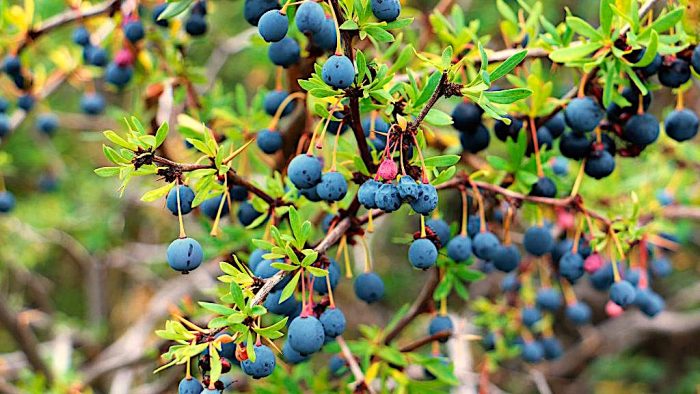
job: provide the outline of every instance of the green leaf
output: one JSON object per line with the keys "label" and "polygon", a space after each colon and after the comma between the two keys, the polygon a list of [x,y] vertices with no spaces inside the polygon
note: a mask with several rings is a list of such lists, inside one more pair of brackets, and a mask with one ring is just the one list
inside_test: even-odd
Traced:
{"label": "green leaf", "polygon": [[566,24],[573,30],[580,35],[584,37],[588,38],[592,40],[602,40],[603,38],[601,34],[592,26],[582,19],[574,16],[566,16]]}
{"label": "green leaf", "polygon": [[159,15],[158,20],[164,20],[169,19],[182,13],[188,9],[193,0],[181,0],[179,1],[169,2],[165,10]]}
{"label": "green leaf", "polygon": [[451,125],[453,122],[452,117],[448,114],[442,111],[435,108],[431,108],[426,116],[424,120],[428,123],[435,126],[444,126]]}
{"label": "green leaf", "polygon": [[119,175],[121,168],[119,167],[102,167],[94,170],[95,174],[96,174],[101,177],[108,177],[115,176]]}
{"label": "green leaf", "polygon": [[238,284],[234,282],[233,281],[230,285],[230,292],[232,296],[233,300],[233,302],[239,310],[243,310],[245,307],[245,301],[244,296],[242,290]]}
{"label": "green leaf", "polygon": [[103,134],[107,139],[116,144],[123,147],[133,151],[137,149],[137,145],[132,143],[128,142],[111,130],[108,130],[103,132]]}
{"label": "green leaf", "polygon": [[441,57],[441,61],[442,69],[444,70],[448,69],[451,65],[452,63],[453,53],[453,49],[451,45],[448,45],[443,51]]}
{"label": "green leaf", "polygon": [[581,59],[602,47],[602,44],[595,42],[590,42],[583,44],[560,48],[550,53],[549,57],[553,61],[559,63],[566,63]]}
{"label": "green leaf", "polygon": [[227,316],[235,312],[236,311],[232,309],[223,305],[218,304],[214,303],[200,301],[199,304],[202,307],[212,312],[220,315]]}
{"label": "green leaf", "polygon": [[422,90],[419,96],[416,100],[413,105],[414,107],[418,107],[425,103],[432,96],[436,89],[442,77],[442,72],[436,72],[431,75],[426,84]]}
{"label": "green leaf", "polygon": [[395,40],[392,34],[381,28],[376,26],[365,26],[362,30],[379,42],[391,42]]}
{"label": "green leaf", "polygon": [[612,24],[613,12],[610,7],[610,3],[615,0],[601,0],[599,8],[599,18],[602,32],[605,36],[609,36]]}
{"label": "green leaf", "polygon": [[451,166],[456,164],[460,161],[461,157],[458,155],[441,155],[439,156],[433,156],[425,159],[425,165],[428,167],[444,167]]}
{"label": "green leaf", "polygon": [[644,55],[638,62],[634,64],[634,67],[638,68],[647,66],[652,63],[655,58],[657,54],[658,44],[658,33],[652,30],[650,40],[645,51]]}
{"label": "green leaf", "polygon": [[506,171],[509,169],[509,162],[506,160],[498,156],[490,155],[486,157],[487,162],[492,166],[490,167],[492,167],[497,170]]}
{"label": "green leaf", "polygon": [[523,61],[527,55],[528,52],[525,50],[515,54],[502,63],[497,66],[490,74],[490,78],[491,82],[495,81],[501,78],[509,73]]}
{"label": "green leaf", "polygon": [[498,104],[510,104],[528,97],[532,94],[531,90],[523,88],[517,88],[513,89],[494,91],[487,91],[483,93],[491,102]]}
{"label": "green leaf", "polygon": [[447,181],[453,177],[456,173],[457,168],[455,166],[451,166],[446,169],[440,172],[438,175],[432,182],[433,185],[436,186]]}
{"label": "green leaf", "polygon": [[306,267],[306,268],[313,276],[318,277],[324,277],[328,275],[328,271],[326,270],[311,266]]}
{"label": "green leaf", "polygon": [[174,187],[174,183],[169,183],[156,189],[146,192],[141,198],[141,200],[147,202],[151,202],[162,198],[166,196],[170,190]]}
{"label": "green leaf", "polygon": [[281,303],[288,299],[288,298],[292,296],[297,287],[298,282],[301,274],[301,270],[299,270],[292,278],[289,283],[285,286],[280,297],[280,298],[279,302]]}

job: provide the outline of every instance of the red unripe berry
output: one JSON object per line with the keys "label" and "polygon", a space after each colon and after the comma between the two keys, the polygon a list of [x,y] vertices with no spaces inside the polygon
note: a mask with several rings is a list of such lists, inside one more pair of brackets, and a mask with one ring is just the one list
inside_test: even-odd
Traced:
{"label": "red unripe berry", "polygon": [[120,67],[125,67],[133,64],[134,62],[134,57],[132,53],[132,52],[127,49],[122,49],[116,54],[114,62]]}
{"label": "red unripe berry", "polygon": [[398,173],[398,169],[397,165],[393,160],[389,159],[384,159],[380,165],[378,170],[378,174],[381,178],[385,180],[390,181],[395,179]]}

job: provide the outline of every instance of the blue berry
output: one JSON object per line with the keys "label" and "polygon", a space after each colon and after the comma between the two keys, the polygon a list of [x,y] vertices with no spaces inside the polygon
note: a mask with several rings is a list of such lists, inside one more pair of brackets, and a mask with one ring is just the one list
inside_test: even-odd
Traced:
{"label": "blue berry", "polygon": [[342,335],[345,330],[346,326],[346,321],[345,317],[343,313],[339,308],[329,307],[323,312],[319,318],[324,330],[325,336],[330,338],[334,338],[340,335]]}
{"label": "blue berry", "polygon": [[333,221],[335,219],[335,215],[329,213],[325,215],[321,222],[321,228],[323,232],[327,232],[329,231]]}
{"label": "blue berry", "polygon": [[568,306],[565,311],[565,315],[570,321],[576,325],[584,325],[590,322],[591,318],[591,310],[589,306],[585,303],[578,300],[577,302]]}
{"label": "blue berry", "polygon": [[[340,267],[335,259],[330,259],[331,262],[328,268],[328,280],[330,281],[331,289],[334,290],[338,284],[341,274]],[[320,277],[315,279],[313,284],[313,288],[318,294],[324,295],[328,293],[327,281],[325,277]]]}
{"label": "blue berry", "polygon": [[329,370],[332,376],[338,376],[342,374],[343,370],[346,366],[346,362],[344,358],[338,355],[334,355],[330,358],[329,363]]}
{"label": "blue berry", "polygon": [[387,22],[391,22],[397,19],[400,14],[401,10],[401,5],[399,0],[371,0],[371,8],[374,15],[378,20]]}
{"label": "blue berry", "polygon": [[1,97],[0,98],[0,114],[5,114],[9,108],[10,104],[5,98]]}
{"label": "blue berry", "polygon": [[185,29],[186,33],[193,37],[198,37],[206,34],[208,29],[208,25],[205,16],[201,14],[192,13],[188,17],[185,22]]}
{"label": "blue berry", "polygon": [[[224,197],[222,194],[218,196],[214,197],[205,200],[199,205],[201,213],[213,220],[215,220],[218,213],[221,202]],[[229,208],[228,204],[225,200],[221,212],[221,218],[229,213]]]}
{"label": "blue berry", "polygon": [[672,57],[667,57],[662,63],[658,72],[658,78],[660,83],[666,87],[677,88],[689,81],[691,77],[690,63],[682,59],[675,59]]}
{"label": "blue berry", "polygon": [[564,132],[566,128],[566,123],[564,115],[562,112],[558,112],[558,113],[544,124],[544,125],[549,131],[552,137],[552,138],[556,139],[560,137]]}
{"label": "blue berry", "polygon": [[245,0],[244,5],[244,9],[243,13],[245,18],[247,22],[254,26],[258,25],[260,19],[267,11],[281,8],[279,4],[278,0]]}
{"label": "blue berry", "polygon": [[84,59],[88,64],[99,67],[105,67],[108,63],[108,56],[107,52],[104,48],[92,45],[84,47]]}
{"label": "blue berry", "polygon": [[75,28],[72,34],[72,39],[75,44],[82,46],[86,46],[90,44],[90,34],[88,30],[83,26],[78,26],[80,27]]}
{"label": "blue berry", "polygon": [[565,132],[560,139],[559,147],[561,154],[565,157],[570,159],[579,160],[587,156],[590,150],[590,142],[584,134],[575,132]]}
{"label": "blue berry", "polygon": [[124,87],[131,79],[133,75],[133,68],[130,66],[120,66],[112,61],[107,67],[105,74],[105,80],[118,88]]}
{"label": "blue berry", "polygon": [[180,208],[180,212],[184,215],[190,213],[192,210],[192,204],[195,197],[195,193],[190,187],[183,185],[178,185],[170,190],[166,198],[166,207],[170,210],[173,215],[178,215],[178,211],[177,196],[179,189]]}
{"label": "blue berry", "polygon": [[557,338],[553,336],[545,337],[541,341],[544,352],[544,357],[548,360],[552,360],[560,358],[563,353],[562,346],[560,342]]}
{"label": "blue berry", "polygon": [[[595,289],[600,290],[606,290],[613,284],[614,280],[613,272],[613,268],[611,263],[607,263],[589,276],[591,284]],[[621,268],[621,266],[618,262],[618,268]]]}
{"label": "blue berry", "polygon": [[645,146],[650,144],[656,141],[659,135],[660,131],[659,123],[656,117],[650,114],[646,113],[632,116],[628,121],[625,126],[622,133],[622,137],[626,140],[636,145]]}
{"label": "blue berry", "polygon": [[292,296],[288,298],[280,304],[280,302],[282,291],[278,290],[279,291],[274,291],[268,294],[264,302],[263,306],[270,312],[279,315],[289,315],[293,313],[297,308],[298,301]]}
{"label": "blue berry", "polygon": [[341,135],[348,129],[349,125],[347,121],[343,121],[345,117],[344,113],[340,111],[336,111],[332,112],[331,117],[339,120],[330,120],[327,127],[327,134],[334,135],[340,133]]}
{"label": "blue berry", "polygon": [[412,209],[416,212],[423,215],[427,215],[431,213],[437,206],[438,202],[438,195],[437,191],[433,185],[425,183],[418,184],[418,193],[413,201],[410,202]]}
{"label": "blue berry", "polygon": [[532,307],[524,307],[521,312],[521,319],[523,324],[528,327],[532,327],[535,324],[540,321],[542,317],[541,313],[538,308]]}
{"label": "blue berry", "polygon": [[612,155],[606,150],[592,151],[587,159],[584,168],[584,172],[589,176],[595,179],[602,179],[612,174],[615,168],[615,161]]}
{"label": "blue berry", "polygon": [[386,183],[381,185],[378,189],[375,195],[375,203],[378,208],[383,210],[386,212],[392,212],[398,210],[400,207],[402,202],[397,188],[396,186],[390,183]]}
{"label": "blue berry", "polygon": [[475,256],[481,259],[491,261],[498,250],[500,243],[497,237],[492,233],[487,231],[485,232],[480,232],[473,237],[472,244],[472,250]]}
{"label": "blue berry", "polygon": [[322,164],[317,158],[305,154],[301,154],[292,159],[288,167],[288,175],[292,183],[299,189],[306,189],[317,185],[321,181],[322,175]]}
{"label": "blue berry", "polygon": [[[652,61],[652,62],[647,65],[643,67],[636,68],[641,72],[643,76],[647,77],[647,78],[653,75],[658,73],[663,62],[663,58],[657,53]],[[643,50],[646,51],[646,48]]]}
{"label": "blue berry", "polygon": [[188,237],[186,238],[179,238],[173,241],[167,248],[167,259],[170,266],[173,269],[180,272],[186,273],[195,269],[202,263],[203,257],[203,253],[201,245],[194,239]]}
{"label": "blue berry", "polygon": [[630,105],[623,107],[614,102],[607,107],[606,112],[608,119],[613,120],[617,120],[624,116],[628,117],[636,114],[639,108],[640,104],[643,105],[643,109],[646,111],[649,107],[651,103],[652,96],[649,94],[642,96],[641,92],[635,87],[625,87],[622,92],[622,96]]}
{"label": "blue berry", "polygon": [[498,139],[505,142],[507,138],[511,138],[513,141],[517,141],[518,135],[523,127],[523,123],[522,120],[513,117],[509,115],[504,117],[509,120],[510,120],[510,124],[506,124],[503,120],[496,120],[494,127],[494,133]]}
{"label": "blue berry", "polygon": [[531,341],[523,344],[521,348],[521,355],[524,361],[531,363],[537,363],[543,360],[544,355],[544,351],[543,347],[539,342],[535,341]]}
{"label": "blue berry", "polygon": [[496,251],[491,261],[492,261],[496,269],[505,272],[510,272],[516,269],[520,263],[521,259],[520,253],[518,249],[515,245],[501,245],[503,246],[498,246]]}
{"label": "blue berry", "polygon": [[291,347],[302,355],[308,355],[317,352],[323,346],[325,334],[323,325],[318,319],[312,316],[301,316],[295,318],[291,323],[288,330],[288,341]]}
{"label": "blue berry", "polygon": [[558,310],[562,305],[562,298],[561,293],[553,288],[542,288],[537,292],[536,299],[536,303],[539,308],[544,310],[553,312]]}
{"label": "blue berry", "polygon": [[376,196],[377,192],[382,184],[377,181],[373,179],[369,179],[362,184],[358,190],[358,201],[366,208],[370,209],[377,208],[376,201]]}
{"label": "blue berry", "polygon": [[321,31],[325,18],[325,14],[321,5],[313,1],[308,0],[303,2],[296,11],[295,20],[296,25],[299,31],[305,34],[319,33]]}
{"label": "blue berry", "polygon": [[680,142],[692,139],[698,133],[699,123],[698,116],[692,111],[688,109],[674,110],[665,120],[665,131],[668,136],[673,139]]}
{"label": "blue berry", "polygon": [[237,185],[233,185],[230,189],[230,195],[232,200],[237,201],[243,201],[247,200],[248,196],[248,190],[245,186]]}
{"label": "blue berry", "polygon": [[654,276],[663,278],[668,276],[673,272],[673,268],[669,260],[664,257],[661,257],[656,259],[652,260],[651,265],[651,271]]}
{"label": "blue berry", "polygon": [[311,357],[307,355],[306,356],[302,355],[298,352],[292,348],[288,341],[283,345],[282,352],[282,356],[286,362],[295,365],[303,362],[308,360]]}
{"label": "blue berry", "polygon": [[155,25],[162,27],[168,27],[169,25],[169,20],[167,19],[159,19],[160,15],[164,12],[168,5],[167,3],[163,3],[155,5],[152,11],[152,20]]}
{"label": "blue berry", "polygon": [[14,196],[11,192],[7,191],[0,191],[0,213],[7,213],[13,210],[16,202]]}
{"label": "blue berry", "polygon": [[35,101],[35,100],[33,96],[29,94],[24,94],[18,98],[18,107],[26,112],[28,112],[34,107]]}
{"label": "blue berry", "polygon": [[127,23],[124,27],[124,32],[126,37],[131,43],[135,43],[143,39],[145,35],[145,31],[143,25],[140,20],[135,20]]}
{"label": "blue berry", "polygon": [[298,43],[292,38],[286,37],[277,42],[273,42],[269,47],[268,51],[268,55],[273,64],[286,68],[298,62],[300,58],[300,48]]}
{"label": "blue berry", "polygon": [[370,138],[372,129],[375,132],[375,139],[370,141],[376,142],[374,141],[380,140],[382,144],[386,145],[387,135],[388,131],[389,133],[390,126],[384,119],[380,117],[376,117],[374,121],[374,128],[372,128],[371,117],[365,117],[362,122],[363,129],[365,137]]}
{"label": "blue berry", "polygon": [[436,246],[429,240],[425,238],[421,238],[413,241],[409,248],[408,254],[409,262],[416,268],[425,270],[431,267],[436,263],[438,254]]}
{"label": "blue berry", "polygon": [[595,99],[591,97],[584,97],[574,99],[568,104],[564,111],[564,114],[566,122],[571,129],[577,132],[589,132],[595,129],[603,118],[604,116],[604,112]]}
{"label": "blue berry", "polygon": [[[263,106],[266,113],[271,116],[274,116],[282,103],[287,97],[290,94],[284,90],[275,90],[267,93],[264,98]],[[281,114],[282,117],[286,116],[292,113],[295,107],[295,101],[293,100],[288,103],[282,111]],[[272,12],[277,12],[276,10]]]}
{"label": "blue berry", "polygon": [[638,289],[636,293],[634,303],[640,310],[643,313],[649,317],[654,317],[659,313],[665,308],[665,304],[663,300],[660,296],[649,289]]}
{"label": "blue berry", "polygon": [[482,346],[483,344],[485,350],[490,351],[495,349],[496,345],[496,336],[491,332],[488,333],[482,337]]}
{"label": "blue berry", "polygon": [[178,386],[178,394],[200,394],[204,388],[199,380],[192,378],[186,379],[188,378],[183,378],[180,382]]}
{"label": "blue berry", "polygon": [[631,304],[634,301],[636,294],[634,287],[632,284],[625,280],[619,280],[612,285],[610,289],[610,299],[616,304],[624,308]]}
{"label": "blue berry", "polygon": [[501,289],[505,292],[514,292],[519,290],[521,285],[517,275],[515,273],[511,273],[504,276],[501,282]]}
{"label": "blue berry", "polygon": [[58,122],[59,122],[58,118],[55,114],[51,113],[40,114],[37,120],[36,126],[39,131],[45,134],[50,136],[54,134],[58,127]]}
{"label": "blue berry", "polygon": [[305,197],[310,201],[313,202],[317,202],[322,201],[321,197],[318,194],[317,190],[317,186],[314,186],[309,188],[300,190],[301,195]]}
{"label": "blue berry", "polygon": [[453,127],[460,131],[467,132],[471,132],[481,124],[482,115],[484,111],[478,106],[470,102],[465,102],[463,101],[456,105],[452,112],[451,116],[453,120]]}
{"label": "blue berry", "polygon": [[470,216],[468,217],[467,226],[467,232],[469,236],[473,239],[479,232],[480,230],[480,226],[481,222],[479,216]]}
{"label": "blue berry", "polygon": [[262,213],[256,210],[250,202],[246,201],[240,205],[237,215],[239,222],[244,226],[248,226],[252,224],[258,217],[262,215]]}
{"label": "blue berry", "polygon": [[583,276],[584,272],[584,261],[581,255],[577,253],[568,252],[563,255],[559,261],[559,274],[568,280],[573,283]]}
{"label": "blue berry", "polygon": [[269,252],[265,250],[261,249],[256,249],[251,252],[248,262],[249,269],[250,267],[251,272],[255,272],[256,268],[260,262],[264,260],[263,256]]}
{"label": "blue berry", "polygon": [[344,89],[348,87],[353,83],[355,76],[355,69],[353,63],[347,56],[337,54],[330,57],[324,64],[322,70],[322,79],[330,86],[337,89]]}
{"label": "blue berry", "polygon": [[[449,316],[438,315],[433,318],[430,323],[428,331],[430,336],[435,335],[439,333],[446,332],[452,333],[454,329],[453,324]],[[448,341],[449,337],[446,337],[441,339],[438,341],[443,343]]]}
{"label": "blue berry", "polygon": [[330,202],[339,201],[343,199],[347,193],[348,187],[347,181],[341,173],[333,171],[322,174],[321,182],[316,186],[319,197],[326,201]]}
{"label": "blue berry", "polygon": [[269,154],[273,154],[281,149],[283,144],[283,140],[282,136],[280,132],[275,130],[263,129],[257,133],[256,142],[258,146],[264,153]]}
{"label": "blue berry", "polygon": [[21,70],[21,64],[20,60],[17,56],[11,55],[7,55],[3,61],[3,71],[10,76],[14,76],[20,74]]}
{"label": "blue berry", "polygon": [[375,272],[366,272],[357,276],[354,283],[354,290],[357,297],[361,300],[369,304],[373,303],[381,299],[384,294],[384,284],[381,278]]}
{"label": "blue berry", "polygon": [[[276,262],[281,262],[278,260],[273,260],[263,259],[257,264],[253,270],[253,274],[258,278],[263,279],[268,279],[270,278],[279,272],[279,270],[271,265]],[[288,283],[290,279],[290,275],[286,275],[278,284],[273,287],[273,290],[282,290],[287,283]]]}
{"label": "blue berry", "polygon": [[419,194],[419,186],[413,178],[409,175],[402,175],[397,183],[397,188],[400,196],[402,200],[411,202],[415,200]]}
{"label": "blue berry", "polygon": [[696,46],[693,51],[691,58],[691,66],[692,66],[696,73],[700,74],[700,45],[696,45]]}
{"label": "blue berry", "polygon": [[262,15],[258,23],[258,27],[259,33],[266,42],[277,42],[284,38],[287,34],[289,21],[286,14],[284,14],[278,10],[274,9],[268,11]]}
{"label": "blue berry", "polygon": [[256,379],[267,377],[274,371],[276,364],[275,356],[272,350],[268,347],[264,345],[254,345],[255,358],[256,356],[255,362],[252,362],[249,358],[241,362],[241,366],[244,373]]}
{"label": "blue berry", "polygon": [[[450,240],[450,228],[448,224],[444,220],[440,219],[430,219],[425,222],[427,227],[431,229],[437,236],[440,242],[443,247],[447,245]],[[401,195],[401,189],[399,184],[399,191]]]}
{"label": "blue berry", "polygon": [[[553,138],[550,131],[546,126],[541,126],[543,127],[538,128],[536,132],[538,145],[538,149],[541,151],[545,149],[547,150],[551,150],[553,143]],[[527,155],[530,156],[534,153],[534,144],[531,139],[528,143],[526,150]]]}
{"label": "blue berry", "polygon": [[449,242],[447,246],[447,250],[448,256],[452,259],[457,262],[464,262],[468,260],[471,256],[472,252],[472,245],[471,240],[468,236],[464,235],[458,235],[453,238]]}
{"label": "blue berry", "polygon": [[557,190],[554,182],[549,178],[544,176],[537,179],[539,180],[534,184],[532,186],[530,193],[531,196],[550,198],[556,197]]}
{"label": "blue berry", "polygon": [[526,251],[531,254],[538,257],[550,252],[554,246],[554,242],[549,229],[546,227],[532,226],[526,230],[523,241],[523,245]]}
{"label": "blue berry", "polygon": [[81,98],[80,105],[82,112],[88,115],[99,115],[104,111],[105,107],[105,100],[103,96],[97,93],[85,93]]}
{"label": "blue berry", "polygon": [[489,146],[490,140],[490,134],[487,128],[483,124],[479,124],[473,132],[465,132],[461,133],[460,138],[460,142],[464,150],[470,153],[474,154],[484,150]]}
{"label": "blue berry", "polygon": [[317,33],[313,33],[312,36],[314,43],[320,48],[327,51],[334,51],[336,47],[337,31],[336,33],[335,24],[332,18],[326,17],[322,23],[321,30]]}

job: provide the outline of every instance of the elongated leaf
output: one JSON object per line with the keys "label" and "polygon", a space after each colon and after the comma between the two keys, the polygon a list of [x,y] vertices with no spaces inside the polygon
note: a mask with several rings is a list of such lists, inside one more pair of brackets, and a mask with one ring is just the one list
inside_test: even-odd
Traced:
{"label": "elongated leaf", "polygon": [[559,63],[567,63],[572,61],[581,59],[602,47],[601,43],[595,42],[582,44],[558,49],[552,52],[549,56],[552,61]]}
{"label": "elongated leaf", "polygon": [[509,73],[523,61],[527,55],[528,51],[521,51],[510,57],[502,63],[494,70],[490,74],[490,78],[491,82],[495,81],[501,78]]}
{"label": "elongated leaf", "polygon": [[488,97],[489,101],[499,104],[510,104],[528,97],[532,94],[532,90],[521,88],[517,88],[513,89],[496,91],[487,91],[483,94]]}

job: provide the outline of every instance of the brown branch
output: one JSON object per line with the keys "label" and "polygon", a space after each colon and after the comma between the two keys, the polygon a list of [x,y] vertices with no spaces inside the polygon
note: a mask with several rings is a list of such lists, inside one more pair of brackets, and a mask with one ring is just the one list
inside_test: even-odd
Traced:
{"label": "brown branch", "polygon": [[435,334],[426,336],[421,338],[401,347],[399,350],[402,352],[411,352],[422,347],[423,346],[432,342],[441,340],[446,339],[452,336],[452,332],[448,331],[443,331]]}
{"label": "brown branch", "polygon": [[439,282],[439,272],[437,269],[433,269],[415,301],[414,301],[409,310],[399,321],[386,335],[383,341],[384,345],[389,345],[402,331],[406,326],[412,322],[415,318],[426,310],[426,306],[430,300],[432,300],[433,293]]}
{"label": "brown branch", "polygon": [[16,342],[25,355],[27,360],[33,369],[43,375],[49,383],[53,380],[53,376],[47,366],[38,353],[39,344],[33,333],[28,326],[21,324],[17,316],[6,303],[6,299],[0,297],[0,325],[4,326],[5,328]]}
{"label": "brown branch", "polygon": [[364,390],[358,392],[369,391],[370,393],[374,392],[370,386],[365,381],[365,377],[357,362],[355,358],[352,354],[347,344],[342,336],[336,337],[336,342],[340,345],[341,352],[347,363],[356,381],[353,383],[355,392],[359,390]]}

